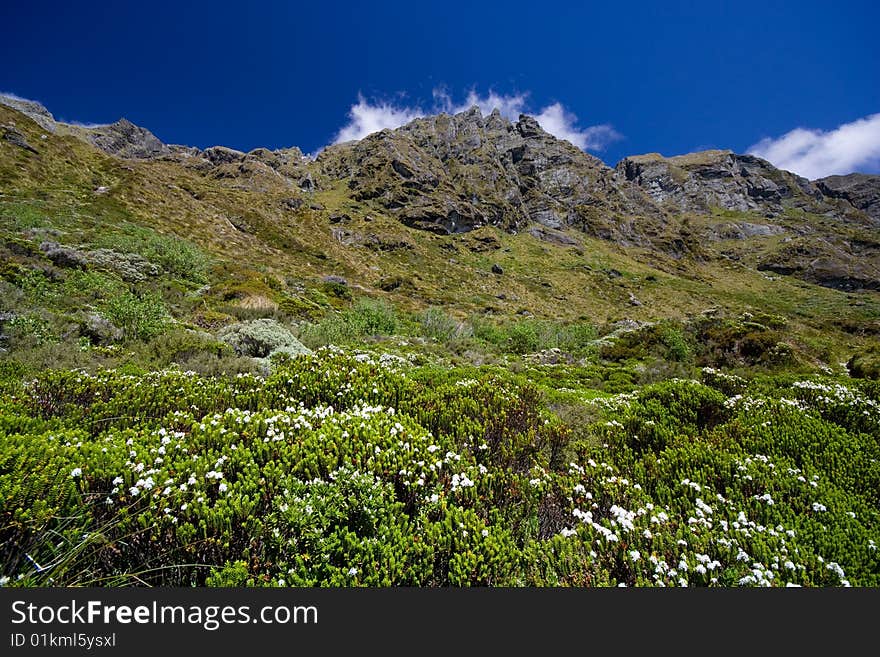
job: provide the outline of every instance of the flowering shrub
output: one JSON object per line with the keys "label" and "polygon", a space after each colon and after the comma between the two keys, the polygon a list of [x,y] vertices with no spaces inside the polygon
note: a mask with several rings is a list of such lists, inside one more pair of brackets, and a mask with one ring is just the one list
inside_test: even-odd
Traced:
{"label": "flowering shrub", "polygon": [[556,417],[539,387],[496,371],[418,369],[402,359],[326,348],[311,354],[275,359],[270,375],[214,379],[174,370],[135,376],[120,373],[48,372],[7,395],[0,404],[0,575],[18,585],[76,585],[457,586],[477,585],[672,586],[880,586],[880,409],[875,394],[829,379],[748,381],[717,370],[703,371],[704,381],[672,380],[614,396],[567,388],[589,412]]}
{"label": "flowering shrub", "polygon": [[220,339],[230,345],[239,355],[264,358],[279,350],[284,350],[293,355],[309,352],[282,324],[272,319],[264,318],[249,321],[236,323],[223,328],[219,334]]}

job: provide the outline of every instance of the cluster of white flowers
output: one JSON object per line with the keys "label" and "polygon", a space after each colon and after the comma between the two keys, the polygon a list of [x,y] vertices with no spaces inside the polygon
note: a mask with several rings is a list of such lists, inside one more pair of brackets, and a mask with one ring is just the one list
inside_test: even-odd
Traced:
{"label": "cluster of white flowers", "polygon": [[464,473],[456,473],[452,475],[451,485],[454,492],[460,488],[470,487],[474,486],[474,481],[468,478],[468,476]]}

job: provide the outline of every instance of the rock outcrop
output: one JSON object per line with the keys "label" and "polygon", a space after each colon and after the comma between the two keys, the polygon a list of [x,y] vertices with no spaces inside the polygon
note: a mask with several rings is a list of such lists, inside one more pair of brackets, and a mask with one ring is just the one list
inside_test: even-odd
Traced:
{"label": "rock outcrop", "polygon": [[825,240],[798,240],[783,246],[775,252],[759,261],[757,268],[762,271],[770,271],[784,275],[792,275],[809,282],[844,291],[880,290],[880,247],[862,251],[833,244]]}
{"label": "rock outcrop", "polygon": [[27,140],[24,134],[11,125],[0,124],[0,139],[13,145],[35,154],[38,152]]}
{"label": "rock outcrop", "polygon": [[55,132],[56,128],[56,122],[53,115],[41,103],[8,95],[0,94],[0,104],[5,105],[21,113],[33,120],[45,130],[49,132]]}
{"label": "rock outcrop", "polygon": [[816,185],[824,195],[833,198],[843,199],[856,208],[862,210],[870,217],[880,223],[880,175],[873,175],[857,173],[831,176],[814,181]]}
{"label": "rock outcrop", "polygon": [[111,155],[125,159],[142,159],[158,157],[169,154],[171,150],[148,130],[138,126],[123,118],[112,124],[87,128],[85,130],[88,140],[101,150]]}
{"label": "rock outcrop", "polygon": [[738,155],[731,151],[713,150],[666,158],[656,153],[625,158],[615,168],[618,178],[637,184],[656,201],[677,212],[706,212],[714,207],[743,212],[757,212],[772,217],[782,212],[785,207],[811,207],[822,200],[822,193],[806,179],[774,167],[768,162],[752,155]]}

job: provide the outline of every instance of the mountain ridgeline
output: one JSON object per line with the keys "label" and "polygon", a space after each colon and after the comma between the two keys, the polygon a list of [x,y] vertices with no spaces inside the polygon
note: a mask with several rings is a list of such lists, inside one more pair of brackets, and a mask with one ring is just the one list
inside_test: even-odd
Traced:
{"label": "mountain ridgeline", "polygon": [[[880,175],[853,174],[810,181],[751,155],[715,150],[670,157],[652,154],[627,157],[613,167],[544,131],[534,118],[523,115],[513,123],[495,111],[485,117],[477,107],[458,114],[429,116],[355,141],[331,145],[312,158],[297,148],[243,152],[220,145],[205,149],[164,143],[151,132],[124,119],[109,125],[84,126],[59,122],[37,102],[0,96],[0,247],[9,299],[24,298],[0,309],[7,322],[49,322],[54,339],[79,335],[97,344],[114,342],[120,320],[105,327],[108,305],[125,287],[138,303],[154,294],[177,324],[214,334],[238,320],[266,317],[315,322],[351,307],[360,298],[376,299],[413,313],[439,307],[460,322],[483,316],[499,320],[535,317],[565,322],[589,321],[613,334],[622,325],[641,326],[667,320],[686,321],[709,311],[734,315],[759,312],[785,317],[815,364],[845,360],[880,333]],[[43,308],[50,294],[27,299],[33,276],[49,289],[82,284],[66,308]]]}
{"label": "mountain ridgeline", "polygon": [[[4,98],[2,103],[19,111],[52,133],[74,135],[117,159],[169,161],[209,178],[225,179],[249,190],[289,188],[297,193],[287,201],[295,208],[316,192],[337,189],[366,209],[374,207],[408,226],[441,234],[465,233],[489,225],[508,232],[526,231],[541,239],[574,243],[571,230],[620,245],[649,248],[676,257],[706,258],[705,244],[733,238],[743,240],[779,235],[778,246],[753,263],[760,269],[796,276],[819,284],[848,290],[880,288],[880,245],[872,236],[880,225],[880,175],[851,174],[812,181],[776,168],[758,157],[717,150],[672,157],[651,154],[628,157],[613,167],[544,131],[533,117],[522,115],[514,124],[495,111],[484,117],[477,107],[453,116],[444,114],[417,119],[395,130],[384,130],[357,141],[329,146],[313,160],[297,149],[238,151],[220,146],[206,149],[165,145],[147,130],[122,119],[114,124],[87,128],[58,123],[41,104]],[[31,155],[39,158],[39,148],[18,137],[14,120],[4,122],[5,143],[35,150]],[[717,222],[687,220],[693,217],[722,216],[726,213],[750,220]]]}

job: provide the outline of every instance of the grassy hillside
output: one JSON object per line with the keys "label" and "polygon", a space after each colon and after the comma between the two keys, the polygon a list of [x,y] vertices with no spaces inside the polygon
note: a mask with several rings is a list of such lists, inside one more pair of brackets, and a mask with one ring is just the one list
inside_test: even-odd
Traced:
{"label": "grassy hillside", "polygon": [[[879,584],[880,354],[880,292],[846,292],[758,268],[792,242],[777,233],[742,238],[727,228],[767,218],[728,210],[672,216],[664,226],[663,243],[681,240],[680,251],[630,245],[568,228],[527,227],[513,232],[490,226],[451,236],[409,227],[375,199],[359,199],[347,182],[289,153],[290,165],[314,177],[308,186],[266,164],[267,152],[212,166],[180,152],[145,160],[114,158],[73,134],[52,133],[0,104],[0,125],[13,126],[32,148],[0,140],[0,579],[22,585],[843,585]],[[774,219],[793,233],[809,229],[856,242],[865,232],[800,210]]]}

